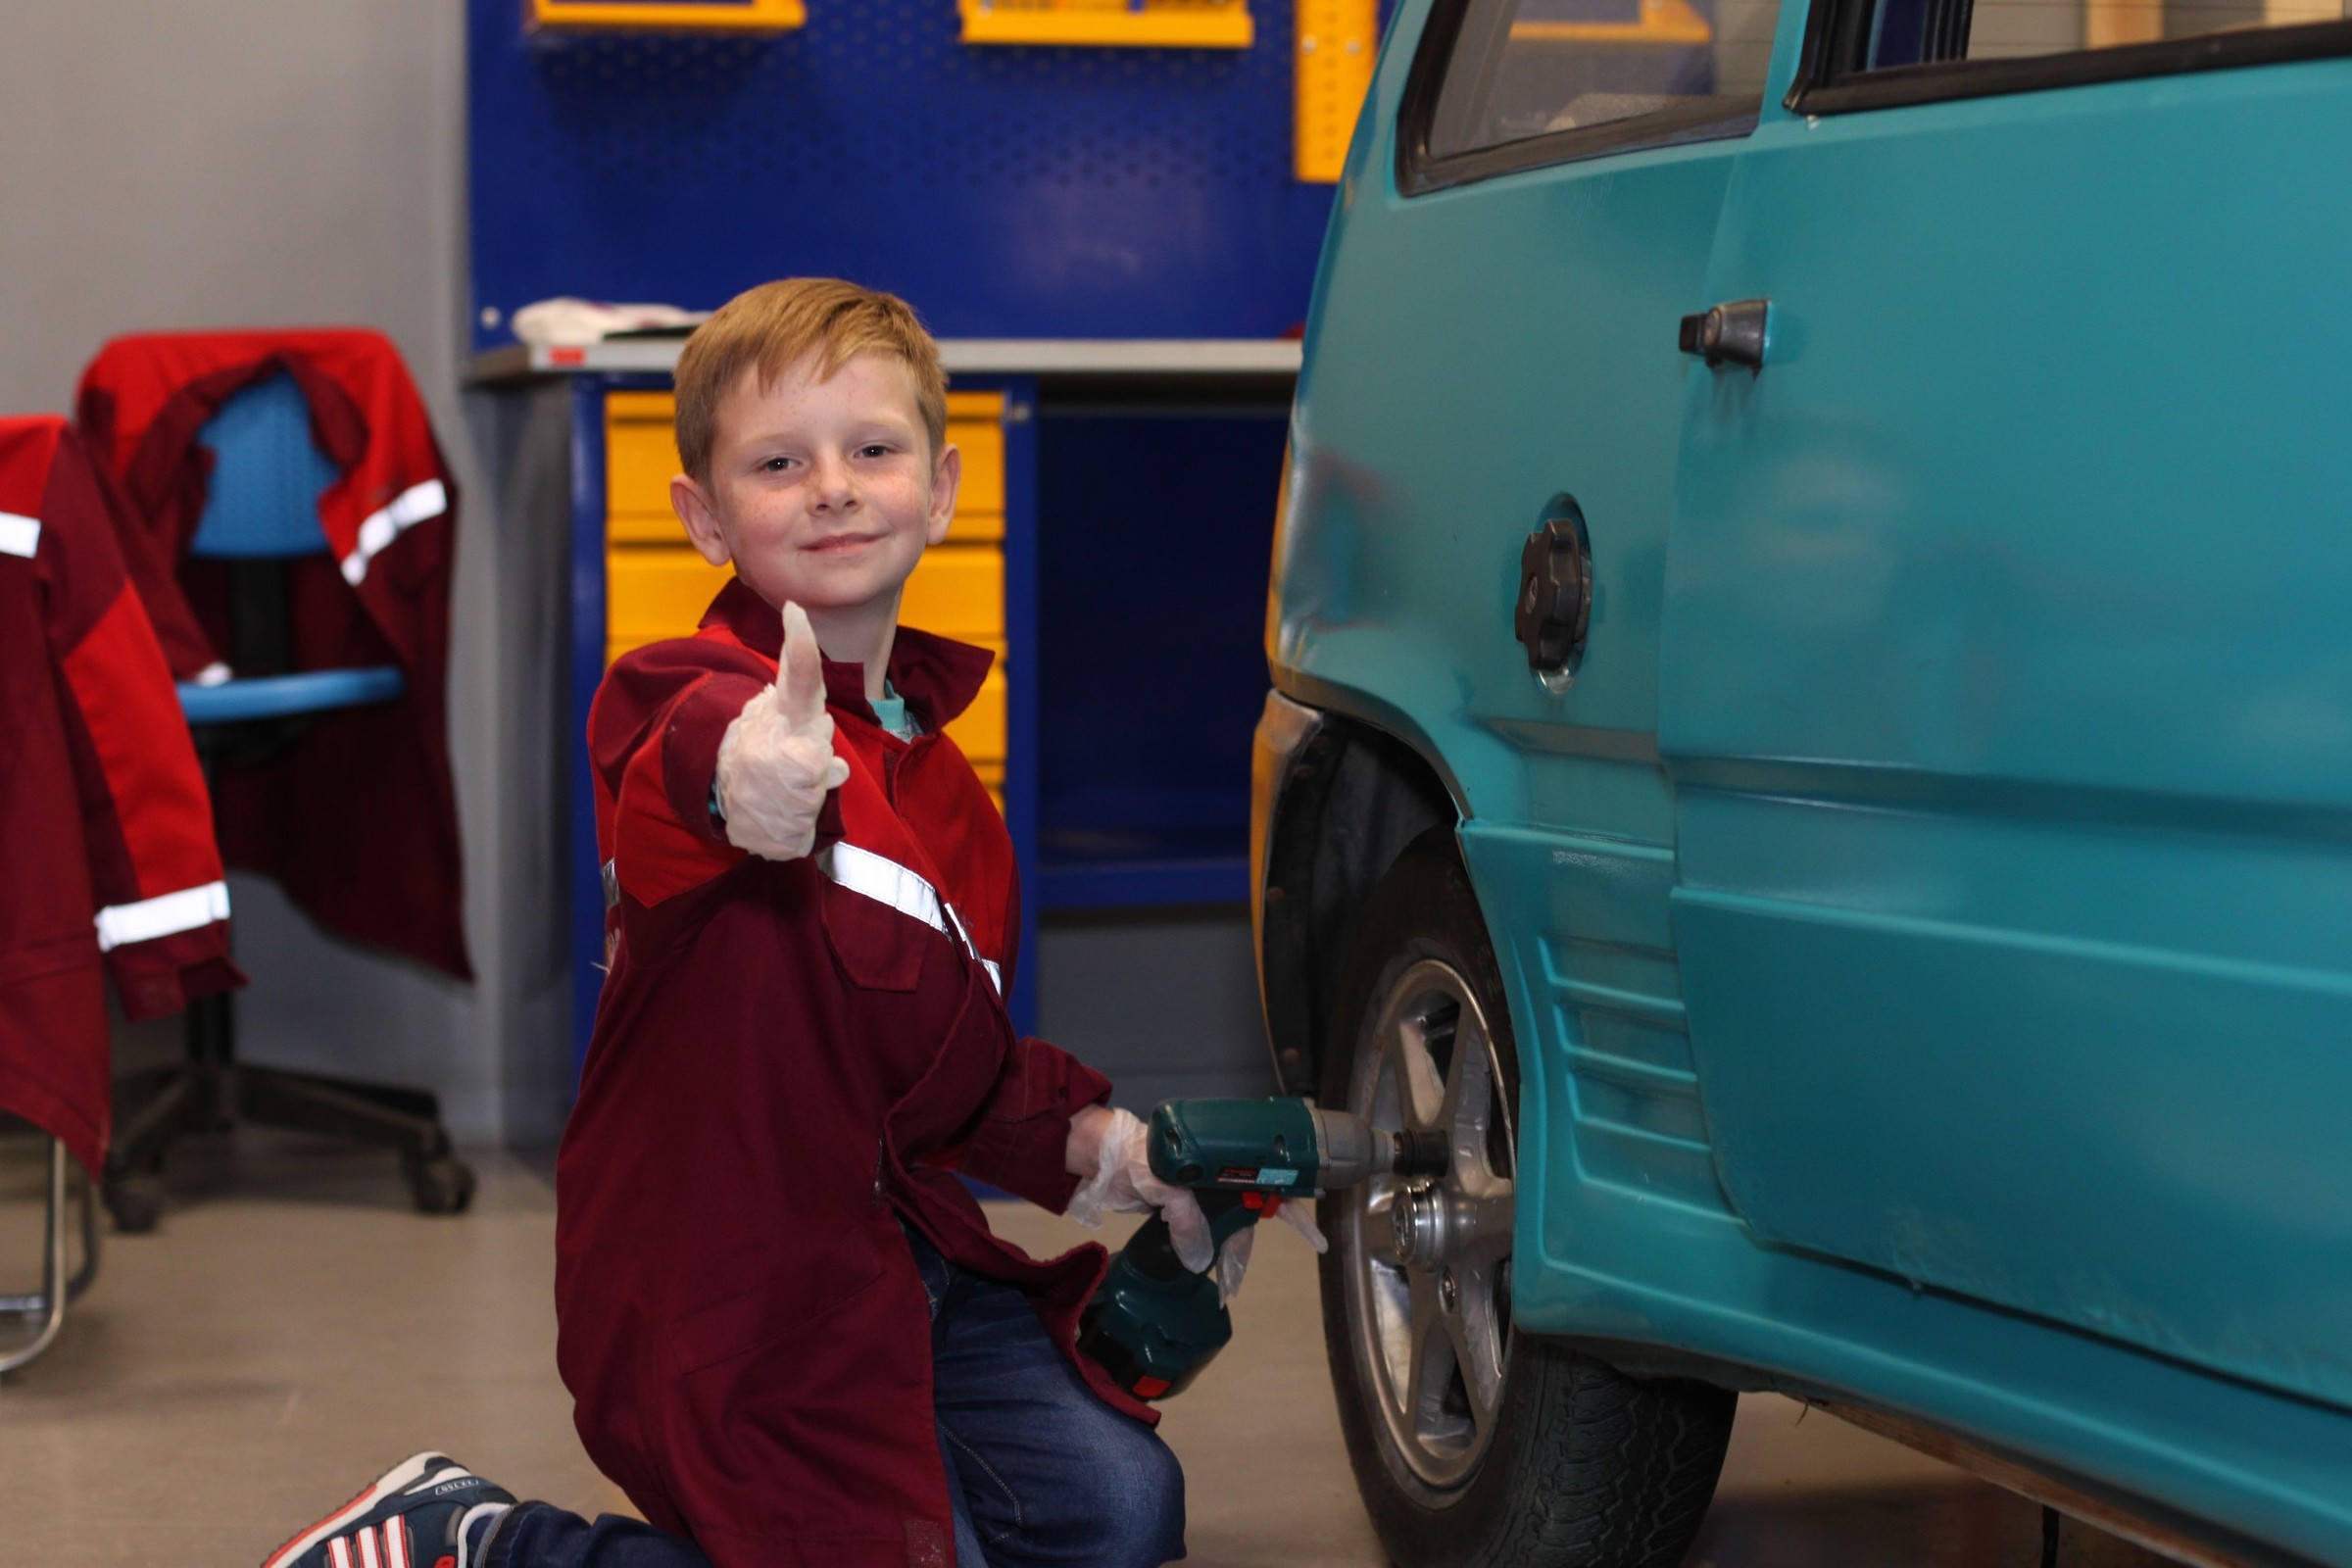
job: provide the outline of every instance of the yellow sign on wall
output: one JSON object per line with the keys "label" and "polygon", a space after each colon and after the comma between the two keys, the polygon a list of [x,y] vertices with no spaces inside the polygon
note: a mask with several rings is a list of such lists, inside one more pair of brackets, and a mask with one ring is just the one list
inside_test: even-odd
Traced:
{"label": "yellow sign on wall", "polygon": [[596,30],[634,30],[776,32],[800,28],[807,22],[803,0],[529,0],[528,24],[531,27]]}
{"label": "yellow sign on wall", "polygon": [[1182,47],[1246,49],[1253,42],[1253,25],[1246,0],[1143,0],[1139,6],[1127,0],[960,0],[963,41],[970,44]]}
{"label": "yellow sign on wall", "polygon": [[1378,44],[1376,0],[1298,0],[1295,71],[1295,176],[1302,182],[1336,183],[1341,176],[1352,130],[1371,82]]}

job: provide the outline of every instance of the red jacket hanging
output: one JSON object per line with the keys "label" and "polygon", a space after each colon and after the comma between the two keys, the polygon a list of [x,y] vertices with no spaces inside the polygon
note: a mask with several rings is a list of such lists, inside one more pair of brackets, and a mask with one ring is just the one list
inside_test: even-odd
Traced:
{"label": "red jacket hanging", "polygon": [[811,857],[784,863],[753,858],[729,845],[708,809],[719,738],[747,701],[775,678],[781,636],[777,613],[738,581],[717,596],[696,637],[638,649],[609,672],[589,720],[613,956],[558,1169],[558,1352],[586,1450],[653,1522],[691,1536],[720,1568],[949,1568],[953,1520],[932,1418],[927,1302],[900,1225],[913,1225],[953,1262],[1022,1287],[1066,1353],[1105,1400],[1143,1420],[1154,1418],[1073,1349],[1075,1321],[1106,1265],[1099,1246],[1039,1263],[997,1237],[952,1167],[1057,1210],[1076,1188],[1062,1164],[1071,1114],[1107,1097],[1108,1081],[1044,1042],[1015,1037],[1000,997],[1014,962],[1019,902],[1011,843],[982,784],[943,728],[973,699],[991,662],[988,653],[902,627],[888,673],[924,732],[909,744],[887,734],[864,700],[860,665],[824,665],[837,748],[853,774],[830,800]]}
{"label": "red jacket hanging", "polygon": [[447,629],[457,496],[420,401],[395,348],[381,334],[357,328],[137,335],[110,341],[85,372],[77,395],[80,425],[129,495],[136,523],[124,552],[175,677],[192,678],[228,653],[226,574],[218,564],[185,555],[206,504],[211,460],[196,435],[230,395],[283,370],[308,400],[314,438],[341,474],[319,497],[318,517],[331,554],[288,564],[295,669],[397,663],[407,684],[400,701],[322,713],[281,756],[262,764],[220,767],[215,778],[220,845],[229,863],[272,876],[326,930],[395,950],[461,978],[470,977],[463,926],[460,842],[446,733]]}
{"label": "red jacket hanging", "polygon": [[124,572],[104,479],[63,417],[0,418],[0,1106],[64,1140],[88,1170],[101,1169],[110,1132],[111,1059],[102,974],[112,972],[125,1014],[137,1020],[176,1010],[195,997],[243,983],[228,956],[227,898],[203,778],[159,644]]}

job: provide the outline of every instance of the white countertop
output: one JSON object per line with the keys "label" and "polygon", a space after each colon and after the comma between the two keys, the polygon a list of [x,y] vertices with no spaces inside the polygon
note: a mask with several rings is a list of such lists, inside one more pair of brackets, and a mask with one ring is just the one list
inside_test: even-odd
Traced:
{"label": "white countertop", "polygon": [[[1290,339],[941,339],[942,358],[949,374],[1079,374],[1169,376],[1256,374],[1296,376],[1301,365],[1301,344]],[[580,348],[554,348],[512,344],[474,356],[468,366],[468,379],[476,383],[493,383],[573,373],[670,373],[682,349],[681,338],[625,339]]]}

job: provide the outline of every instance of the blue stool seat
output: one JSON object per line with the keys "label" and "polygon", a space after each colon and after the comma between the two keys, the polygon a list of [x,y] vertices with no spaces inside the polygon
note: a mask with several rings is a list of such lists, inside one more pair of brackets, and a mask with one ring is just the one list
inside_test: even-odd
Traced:
{"label": "blue stool seat", "polygon": [[179,684],[177,690],[185,718],[192,726],[271,718],[383,703],[398,699],[406,689],[402,672],[393,665],[331,669],[226,681],[215,685]]}

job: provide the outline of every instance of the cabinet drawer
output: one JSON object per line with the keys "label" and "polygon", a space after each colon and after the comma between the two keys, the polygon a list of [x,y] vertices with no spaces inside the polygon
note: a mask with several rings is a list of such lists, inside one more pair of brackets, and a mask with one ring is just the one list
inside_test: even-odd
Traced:
{"label": "cabinet drawer", "polygon": [[903,592],[900,622],[965,642],[1000,643],[1004,636],[1004,568],[1002,553],[994,546],[948,543],[927,551]]}
{"label": "cabinet drawer", "polygon": [[956,515],[950,536],[953,541],[1001,540],[1005,503],[1004,484],[1004,395],[998,392],[950,394],[947,439],[962,453],[962,473]]}
{"label": "cabinet drawer", "polygon": [[[732,566],[711,567],[688,548],[618,547],[608,550],[607,634],[609,660],[647,642],[693,635],[711,600],[733,575]],[[992,548],[950,546],[930,550],[906,587],[901,612],[904,623],[1003,652],[1003,559]],[[1002,720],[1002,668],[989,675]],[[991,701],[985,690],[976,707]]]}
{"label": "cabinet drawer", "polygon": [[947,727],[947,732],[989,784],[1000,783],[1004,759],[1006,754],[1006,715],[1007,688],[1004,670],[993,667],[970,707]]}
{"label": "cabinet drawer", "polygon": [[606,507],[611,517],[651,518],[662,525],[659,538],[666,542],[681,535],[668,497],[669,480],[682,468],[673,439],[674,396],[665,392],[612,392],[606,399]]}
{"label": "cabinet drawer", "polygon": [[[683,536],[669,500],[668,483],[682,468],[674,441],[674,395],[666,392],[612,392],[606,403],[606,504],[613,541],[668,543]],[[950,538],[958,543],[1002,540],[1004,501],[1003,393],[951,393],[947,438],[963,453],[963,473]]]}
{"label": "cabinet drawer", "polygon": [[635,644],[693,633],[710,602],[733,575],[732,565],[711,566],[696,552],[682,544],[676,547],[625,546],[607,550],[608,587],[607,620],[609,641]]}

